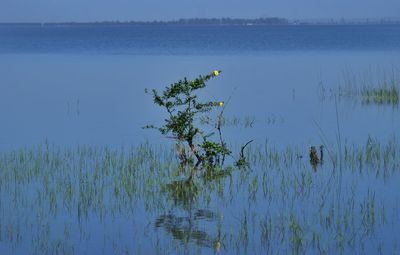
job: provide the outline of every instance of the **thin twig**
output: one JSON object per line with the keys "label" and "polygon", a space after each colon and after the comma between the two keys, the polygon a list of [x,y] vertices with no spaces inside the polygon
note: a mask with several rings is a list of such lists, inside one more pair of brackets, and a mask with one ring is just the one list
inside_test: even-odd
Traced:
{"label": "thin twig", "polygon": [[249,145],[252,141],[253,143],[253,140],[249,140],[251,141],[248,141],[245,145],[241,147],[241,153],[240,151],[241,158],[245,158],[244,155],[244,150],[248,144]]}

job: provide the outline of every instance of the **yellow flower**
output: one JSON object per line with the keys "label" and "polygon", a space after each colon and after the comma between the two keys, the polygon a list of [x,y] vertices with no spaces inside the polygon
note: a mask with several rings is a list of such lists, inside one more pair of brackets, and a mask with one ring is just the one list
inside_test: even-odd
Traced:
{"label": "yellow flower", "polygon": [[217,104],[221,107],[225,104],[223,103],[225,102],[221,101]]}
{"label": "yellow flower", "polygon": [[213,73],[214,76],[218,76],[220,73],[220,71],[218,70],[214,70]]}

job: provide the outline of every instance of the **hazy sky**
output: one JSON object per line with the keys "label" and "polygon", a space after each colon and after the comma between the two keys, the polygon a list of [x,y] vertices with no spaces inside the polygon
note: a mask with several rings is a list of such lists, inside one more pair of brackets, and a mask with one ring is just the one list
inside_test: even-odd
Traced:
{"label": "hazy sky", "polygon": [[250,18],[276,16],[294,19],[298,18],[302,19],[307,18],[319,19],[334,18],[378,18],[387,17],[396,18],[400,17],[400,0],[0,0],[0,22],[13,22],[90,21],[119,20],[123,21],[132,20],[167,20],[192,17],[237,17]]}

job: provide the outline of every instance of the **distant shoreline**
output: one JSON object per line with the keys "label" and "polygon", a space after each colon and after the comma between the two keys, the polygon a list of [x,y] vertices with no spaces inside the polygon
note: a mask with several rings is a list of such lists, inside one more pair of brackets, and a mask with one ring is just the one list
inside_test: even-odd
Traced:
{"label": "distant shoreline", "polygon": [[169,21],[110,21],[88,22],[1,22],[0,25],[17,26],[140,26],[164,25],[167,26],[267,26],[290,25],[366,25],[400,25],[400,19],[358,19],[322,20],[289,20],[284,18],[273,17],[269,18],[245,19],[219,18],[202,19],[198,18],[188,19],[181,19]]}

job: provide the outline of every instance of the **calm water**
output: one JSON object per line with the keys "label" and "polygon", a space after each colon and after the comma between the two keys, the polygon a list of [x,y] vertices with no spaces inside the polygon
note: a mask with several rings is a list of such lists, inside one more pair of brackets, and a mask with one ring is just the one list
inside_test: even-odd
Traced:
{"label": "calm water", "polygon": [[332,51],[336,50],[357,51],[395,51],[400,49],[400,26],[396,25],[376,26],[367,26],[239,26],[99,26],[13,26],[0,26],[0,53],[76,53],[109,54],[160,55],[221,55],[254,54],[277,51]]}
{"label": "calm water", "polygon": [[[397,184],[400,180],[398,164],[400,119],[398,104],[367,104],[358,96],[345,96],[338,89],[370,84],[374,86],[393,80],[399,87],[400,69],[400,26],[310,26],[230,27],[96,26],[68,27],[2,26],[0,32],[0,253],[65,254],[75,253],[122,254],[221,253],[225,254],[306,253],[386,253],[398,252],[399,216]],[[169,146],[172,141],[141,127],[150,123],[159,124],[165,115],[144,92],[145,87],[160,89],[186,76],[190,78],[210,72],[217,68],[223,71],[219,77],[211,81],[203,97],[227,101],[226,117],[238,121],[236,125],[227,125],[224,130],[227,140],[235,147],[254,138],[252,170],[247,172],[234,171],[231,177],[204,184],[200,177],[196,184],[197,190],[192,197],[183,197],[175,192],[182,189],[184,194],[192,194],[185,186],[167,191],[164,186],[177,180],[177,162]],[[342,171],[333,171],[333,166],[329,161],[315,173],[307,160],[309,146],[324,144],[344,157]],[[369,136],[380,143],[378,156],[370,151],[367,143]],[[148,141],[156,152],[137,152],[136,147]],[[280,157],[274,161],[270,153],[275,151]],[[362,164],[357,166],[357,155],[362,155]],[[339,133],[343,151],[337,148]],[[297,223],[301,230],[296,232]]]}

